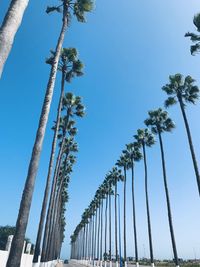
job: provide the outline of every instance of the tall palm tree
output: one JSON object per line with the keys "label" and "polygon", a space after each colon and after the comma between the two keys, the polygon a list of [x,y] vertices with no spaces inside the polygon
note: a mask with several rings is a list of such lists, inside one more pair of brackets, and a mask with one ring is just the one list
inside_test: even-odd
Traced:
{"label": "tall palm tree", "polygon": [[176,266],[179,266],[179,260],[177,252],[176,244],[173,225],[172,218],[169,193],[167,181],[166,167],[164,151],[163,143],[162,138],[162,134],[165,132],[171,132],[174,127],[175,129],[175,125],[174,123],[168,115],[168,113],[160,108],[159,109],[152,111],[148,112],[149,116],[145,121],[146,126],[150,126],[151,130],[154,134],[158,135],[160,147],[162,164],[163,174],[164,185],[166,197],[167,206],[168,216],[169,225],[171,238],[174,257],[175,262]]}
{"label": "tall palm tree", "polygon": [[155,142],[153,134],[148,131],[148,129],[138,129],[137,132],[138,133],[134,136],[140,146],[142,146],[143,154],[144,165],[145,175],[145,189],[146,203],[147,217],[148,229],[149,241],[150,257],[151,265],[154,266],[153,245],[152,239],[151,222],[150,212],[149,203],[148,184],[148,172],[147,168],[146,151],[146,146],[151,147]]}
{"label": "tall palm tree", "polygon": [[107,190],[106,194],[106,198],[105,211],[105,216],[104,214],[105,220],[105,225],[104,240],[104,245],[105,243],[104,248],[104,255],[105,267],[107,266],[107,259],[108,261],[107,254],[107,229],[108,215],[107,217],[108,211],[108,198],[109,194]]}
{"label": "tall palm tree", "polygon": [[141,161],[142,155],[140,151],[140,145],[136,142],[134,142],[132,143],[126,145],[126,150],[122,152],[124,152],[127,158],[129,158],[130,162],[131,171],[132,181],[132,200],[133,218],[133,223],[134,237],[135,255],[135,259],[136,267],[140,266],[139,265],[138,251],[137,238],[137,234],[136,219],[135,200],[135,193],[134,174],[134,166],[135,162]]}
{"label": "tall palm tree", "polygon": [[[40,247],[42,236],[47,205],[49,194],[52,173],[56,147],[57,142],[57,138],[60,122],[61,111],[64,94],[65,81],[70,81],[72,76],[78,76],[82,75],[82,69],[83,65],[82,64],[77,58],[77,53],[76,49],[72,48],[63,48],[60,56],[59,65],[59,69],[62,73],[61,85],[61,89],[57,113],[56,123],[54,129],[54,134],[52,144],[50,159],[48,168],[48,172],[46,181],[46,185],[43,199],[42,208],[40,216],[40,220],[38,230],[36,241],[35,250],[33,260],[33,262],[38,262],[38,257],[40,254]],[[54,56],[55,53],[51,53],[53,54],[47,61],[47,63],[52,64]]]}
{"label": "tall palm tree", "polygon": [[[43,141],[44,137],[51,104],[54,88],[59,59],[62,48],[63,43],[66,29],[67,29],[69,16],[72,11],[75,15],[79,21],[84,21],[84,13],[92,10],[92,0],[78,0],[74,3],[70,0],[62,0],[62,4],[60,8],[62,8],[62,26],[56,47],[54,61],[52,65],[48,83],[43,104],[36,136],[35,142],[33,147],[32,154],[29,165],[28,172],[21,201],[17,220],[16,225],[16,229],[6,267],[20,267],[20,263],[21,257],[24,241],[29,215],[32,199],[34,188],[35,180],[38,168]],[[48,8],[46,12],[54,11],[58,9],[58,7]]]}
{"label": "tall palm tree", "polygon": [[194,24],[197,30],[198,34],[189,32],[185,34],[185,37],[190,37],[190,40],[195,44],[191,46],[190,50],[192,55],[193,55],[198,52],[200,51],[200,33],[199,35],[200,29],[200,13],[198,13],[198,14],[194,16],[193,20],[193,24]]}
{"label": "tall palm tree", "polygon": [[127,174],[127,170],[130,166],[130,160],[124,152],[120,157],[119,161],[118,159],[116,165],[121,168],[122,166],[124,173],[124,204],[124,235],[124,266],[127,267],[127,263],[126,246],[126,188]]}
{"label": "tall palm tree", "polygon": [[103,206],[106,190],[104,182],[101,186],[100,191],[101,189],[100,193],[101,203],[101,213],[100,217],[101,217],[100,225],[101,223],[100,228],[101,229],[100,236],[100,267],[102,267],[103,261],[103,212],[104,204]]}
{"label": "tall palm tree", "polygon": [[200,175],[198,166],[195,153],[190,129],[185,109],[188,103],[195,104],[199,97],[199,88],[194,84],[195,80],[190,76],[182,77],[184,76],[180,74],[177,74],[169,76],[169,83],[162,87],[162,90],[166,92],[169,96],[165,102],[165,106],[168,107],[173,105],[177,103],[178,102],[180,106],[181,112],[183,117],[186,130],[190,149],[194,167],[196,178],[199,195],[200,195]]}
{"label": "tall palm tree", "polygon": [[[105,263],[104,267],[108,266],[107,265],[107,261],[108,259],[111,264],[111,195],[113,195],[112,184],[111,178],[109,174],[107,174],[104,180],[103,185],[104,185],[106,202],[105,209],[105,235],[104,240],[105,244],[104,249],[105,247],[104,254],[104,259]],[[109,253],[107,253],[107,232],[109,232]],[[109,213],[108,215],[108,211],[109,209]]]}
{"label": "tall palm tree", "polygon": [[98,201],[98,219],[97,234],[97,264],[99,267],[100,257],[100,235],[101,219],[101,192],[100,187],[99,187],[96,193],[96,197]]}
{"label": "tall palm tree", "polygon": [[29,2],[29,0],[12,0],[5,16],[2,24],[0,28],[0,79],[3,71],[4,65],[7,59],[12,48],[12,47],[16,33],[21,24],[24,13]]}
{"label": "tall palm tree", "polygon": [[98,207],[99,201],[98,203],[97,198],[94,198],[94,202],[96,203],[96,207],[95,212],[96,210],[95,217],[95,222],[94,237],[94,255],[93,260],[95,261],[97,257],[97,227],[98,215],[98,211],[97,213],[98,209]]}
{"label": "tall palm tree", "polygon": [[111,173],[108,173],[105,179],[107,187],[107,197],[109,204],[108,203],[109,215],[109,228],[108,226],[109,232],[109,253],[107,254],[106,245],[106,234],[105,237],[105,253],[107,256],[108,255],[109,262],[109,266],[112,267],[112,220],[112,213],[111,206],[112,208],[111,201],[111,195],[115,194],[114,193],[112,189],[113,181],[113,179]]}
{"label": "tall palm tree", "polygon": [[58,182],[56,195],[55,202],[53,209],[52,220],[52,225],[49,237],[49,243],[47,248],[48,254],[48,260],[52,260],[55,259],[54,251],[55,251],[54,245],[56,240],[57,221],[59,217],[59,209],[58,211],[59,203],[60,199],[62,195],[62,192],[65,188],[65,186],[68,186],[70,174],[72,173],[72,168],[76,161],[76,157],[72,154],[70,154],[78,151],[77,148],[74,152],[74,146],[77,147],[76,143],[68,146],[65,152],[65,159],[63,159],[62,168],[60,171]]}
{"label": "tall palm tree", "polygon": [[59,172],[66,141],[66,134],[68,133],[71,135],[76,133],[74,126],[74,122],[69,119],[73,117],[74,116],[83,117],[84,115],[84,107],[81,102],[81,98],[77,96],[75,96],[71,93],[67,93],[63,99],[63,110],[67,111],[66,112],[66,115],[60,124],[60,129],[61,133],[57,136],[62,139],[61,140],[58,155],[54,173],[50,197],[48,210],[47,213],[47,217],[45,226],[45,230],[42,249],[42,253],[41,260],[42,262],[46,261],[47,247],[47,243],[49,239],[49,234],[51,230],[51,221],[52,217],[53,207],[55,204],[55,196],[57,180]]}
{"label": "tall palm tree", "polygon": [[117,186],[119,181],[123,181],[124,180],[124,176],[122,174],[121,170],[116,167],[114,167],[110,172],[112,183],[114,187],[114,200],[115,218],[115,255],[116,267],[118,267],[118,259],[119,261],[118,254],[118,232],[117,213],[118,215],[117,208],[117,200],[118,190],[118,186]]}

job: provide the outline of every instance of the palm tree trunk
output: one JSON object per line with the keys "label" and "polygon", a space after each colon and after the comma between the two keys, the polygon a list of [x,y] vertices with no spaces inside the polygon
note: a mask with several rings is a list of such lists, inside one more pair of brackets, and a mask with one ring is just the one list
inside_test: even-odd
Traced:
{"label": "palm tree trunk", "polygon": [[[52,184],[50,197],[46,220],[45,227],[43,242],[42,249],[41,262],[45,262],[46,261],[47,249],[48,245],[49,235],[51,229],[52,223],[52,218],[53,208],[55,205],[56,188],[59,170],[60,170],[61,161],[63,153],[63,149],[65,140],[65,133],[66,129],[65,129],[63,134],[63,138],[61,142],[61,145],[59,151],[55,168],[54,173],[53,181]],[[67,115],[67,120],[66,125],[68,124],[70,111],[68,108]]]}
{"label": "palm tree trunk", "polygon": [[83,246],[82,259],[84,260],[85,259],[84,255],[85,257],[85,226],[84,224],[83,235]]}
{"label": "palm tree trunk", "polygon": [[[50,255],[52,255],[53,251],[52,252],[53,244],[53,238],[55,238],[55,227],[58,214],[59,201],[60,201],[62,193],[63,187],[64,177],[62,176],[60,180],[60,183],[57,189],[57,190],[54,203],[53,202],[52,208],[51,219],[49,229],[49,236],[47,244],[47,252],[46,250],[47,259],[50,259],[51,261]],[[66,168],[67,162],[67,158],[68,160],[69,151],[67,154],[66,152],[65,158],[63,163]],[[58,170],[58,174],[59,172],[61,170]]]}
{"label": "palm tree trunk", "polygon": [[189,125],[185,111],[183,102],[181,97],[178,97],[181,110],[184,121],[187,134],[188,138],[189,145],[191,153],[193,164],[195,172],[197,184],[199,194],[200,196],[200,175],[197,162],[196,157],[192,140],[192,138]]}
{"label": "palm tree trunk", "polygon": [[56,147],[57,141],[57,136],[59,128],[60,118],[61,114],[62,102],[64,94],[65,75],[63,71],[62,76],[61,87],[61,91],[58,108],[57,113],[57,117],[56,122],[53,139],[51,153],[48,170],[48,173],[46,183],[45,191],[43,199],[42,208],[40,216],[40,219],[38,231],[36,241],[35,250],[33,259],[33,263],[39,262],[38,261],[38,257],[40,254],[40,248],[42,236],[43,229],[44,227],[44,223],[46,212],[49,194],[51,181],[51,177],[53,168],[53,164],[54,160]]}
{"label": "palm tree trunk", "polygon": [[46,128],[51,103],[53,94],[59,59],[64,39],[65,32],[67,27],[68,21],[66,14],[66,9],[63,12],[63,22],[62,27],[59,38],[57,44],[55,56],[54,61],[52,65],[51,71],[48,83],[45,97],[39,122],[39,124],[33,149],[25,185],[20,205],[19,213],[18,215],[15,234],[12,243],[11,248],[6,267],[20,267],[20,263],[21,257],[24,241],[28,220],[32,199],[34,188],[35,180],[38,168],[42,146]]}
{"label": "palm tree trunk", "polygon": [[161,133],[158,131],[159,140],[161,153],[162,164],[163,172],[164,184],[166,197],[167,205],[168,215],[169,225],[171,237],[173,251],[174,255],[174,259],[176,266],[179,266],[179,261],[176,246],[174,231],[173,227],[172,216],[171,212],[170,201],[168,189],[167,179],[166,172],[165,161],[163,145],[162,140]]}
{"label": "palm tree trunk", "polygon": [[105,236],[104,237],[105,245],[104,249],[105,247],[104,254],[104,259],[106,264],[107,258],[107,216],[108,202],[108,195],[106,195],[106,199],[105,214]]}
{"label": "palm tree trunk", "polygon": [[[50,197],[48,208],[46,221],[45,226],[43,241],[41,257],[41,262],[45,262],[47,260],[48,256],[49,241],[51,228],[52,226],[53,215],[54,211],[56,194],[57,178],[58,177],[57,174],[58,167],[56,167],[60,165],[61,160],[58,155],[54,172],[53,180],[51,188],[51,192]],[[62,150],[60,146],[59,155]]]}
{"label": "palm tree trunk", "polygon": [[90,229],[90,263],[92,263],[92,237],[93,225],[93,221],[91,216],[90,221],[91,226]]}
{"label": "palm tree trunk", "polygon": [[55,247],[56,233],[58,223],[58,219],[61,211],[59,207],[59,203],[61,202],[61,196],[63,188],[63,181],[62,179],[61,184],[62,184],[58,190],[55,202],[55,205],[53,209],[54,211],[52,222],[52,226],[49,237],[49,241],[47,253],[48,256],[47,257],[48,260],[52,260],[56,259],[52,257],[54,257]]}
{"label": "palm tree trunk", "polygon": [[92,241],[93,235],[92,237],[93,231],[93,220],[91,215],[91,231],[90,244],[90,258],[92,263],[92,249],[93,249],[92,245]]}
{"label": "palm tree trunk", "polygon": [[93,213],[93,214],[91,218],[92,220],[92,228],[91,243],[91,251],[89,257],[89,263],[90,265],[94,265],[95,255],[95,244],[96,240],[95,237],[96,239],[95,234],[95,224],[96,214],[95,207]]}
{"label": "palm tree trunk", "polygon": [[112,229],[111,224],[112,226],[111,217],[111,194],[109,194],[109,258],[110,264],[111,266],[112,256],[112,250],[111,252],[112,248],[112,243],[111,245],[112,239]]}
{"label": "palm tree trunk", "polygon": [[87,258],[88,250],[88,240],[89,232],[88,227],[89,229],[89,225],[87,222],[86,227],[86,236],[85,249],[85,260],[87,260],[88,256]]}
{"label": "palm tree trunk", "polygon": [[[117,181],[115,181],[115,247],[116,263],[119,263],[118,262],[118,238],[117,233],[118,229],[117,224]],[[117,264],[115,264],[117,265],[119,264]]]}
{"label": "palm tree trunk", "polygon": [[97,218],[98,214],[97,209],[96,207],[95,223],[95,227],[94,242],[94,261],[97,257]]}
{"label": "palm tree trunk", "polygon": [[90,253],[92,254],[90,247],[90,246],[95,245],[91,243],[93,243],[93,217],[91,216],[89,220],[89,224],[88,235],[87,250],[87,259],[90,260]]}
{"label": "palm tree trunk", "polygon": [[12,48],[12,47],[16,33],[21,24],[24,13],[29,2],[29,0],[12,0],[5,16],[2,24],[0,28],[0,79],[3,71],[4,65],[7,59]]}
{"label": "palm tree trunk", "polygon": [[147,167],[146,154],[145,145],[144,143],[142,144],[143,150],[144,163],[145,175],[145,189],[146,201],[147,217],[148,227],[149,243],[150,253],[150,257],[151,265],[154,266],[153,248],[152,240],[151,225],[150,212],[149,205],[148,188],[148,176]]}
{"label": "palm tree trunk", "polygon": [[98,222],[98,226],[97,241],[97,259],[99,263],[100,255],[100,216],[101,212],[100,214],[101,210],[101,206],[99,202],[99,207]]}
{"label": "palm tree trunk", "polygon": [[136,267],[137,267],[139,263],[138,262],[138,253],[137,236],[136,220],[136,216],[135,201],[135,194],[134,177],[134,163],[132,159],[131,169],[132,175],[132,199],[133,215],[133,223],[134,233],[134,237],[135,253],[135,259]]}
{"label": "palm tree trunk", "polygon": [[103,197],[101,200],[101,225],[100,229],[101,227],[100,238],[100,264],[102,267],[103,253]]}
{"label": "palm tree trunk", "polygon": [[124,167],[124,263],[125,267],[127,267],[127,263],[126,248],[126,175],[127,177],[126,172],[126,167]]}

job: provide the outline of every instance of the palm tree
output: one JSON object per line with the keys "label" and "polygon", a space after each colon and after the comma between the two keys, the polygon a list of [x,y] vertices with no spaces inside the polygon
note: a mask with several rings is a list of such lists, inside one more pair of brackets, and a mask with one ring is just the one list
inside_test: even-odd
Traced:
{"label": "palm tree", "polygon": [[179,266],[179,261],[176,247],[176,243],[175,238],[173,226],[171,209],[170,204],[170,200],[168,187],[167,180],[166,168],[164,150],[162,138],[162,134],[165,132],[171,132],[174,127],[175,129],[175,125],[174,123],[168,115],[168,113],[160,108],[158,110],[150,111],[148,112],[149,116],[150,117],[145,120],[146,125],[151,127],[151,131],[159,137],[159,141],[161,154],[162,163],[163,175],[164,185],[166,197],[167,206],[168,214],[168,218],[170,231],[174,258],[176,266]]}
{"label": "palm tree", "polygon": [[98,202],[98,219],[97,234],[97,264],[99,267],[100,253],[100,234],[101,218],[101,196],[100,187],[99,187],[96,193],[96,197]]}
{"label": "palm tree", "polygon": [[100,226],[101,230],[100,235],[100,267],[102,267],[103,259],[103,206],[104,208],[103,202],[104,204],[103,199],[104,201],[106,191],[105,184],[102,184],[100,189],[101,191],[100,190],[101,206],[101,216],[100,214],[101,219]]}
{"label": "palm tree", "polygon": [[188,121],[185,109],[188,103],[195,104],[199,97],[199,88],[194,84],[195,80],[190,76],[182,77],[184,76],[180,74],[177,74],[169,76],[169,83],[162,87],[162,90],[166,92],[169,96],[165,102],[165,106],[168,107],[177,103],[178,102],[179,103],[182,114],[183,117],[186,130],[190,149],[194,167],[196,178],[199,195],[200,195],[200,175],[193,144],[192,139],[192,138]]}
{"label": "palm tree", "polygon": [[107,190],[106,194],[106,198],[105,211],[105,216],[104,214],[105,218],[105,225],[104,240],[104,245],[105,243],[104,248],[104,255],[105,267],[107,266],[107,227],[108,215],[107,217],[108,211],[108,198],[109,194]]}
{"label": "palm tree", "polygon": [[[189,32],[185,34],[185,37],[190,37],[190,40],[195,44],[191,46],[190,50],[192,55],[193,55],[198,52],[200,51],[200,35],[195,33],[193,33]],[[195,15],[193,19],[193,23],[197,29],[198,34],[200,31],[200,13],[197,13],[199,14]]]}
{"label": "palm tree", "polygon": [[[107,174],[103,183],[105,191],[106,202],[105,211],[105,236],[104,240],[105,242],[104,259],[105,263],[104,267],[106,267],[108,258],[111,263],[111,196],[113,193],[112,187],[112,183],[111,178],[109,174]],[[107,232],[109,232],[109,255],[107,252]],[[108,216],[108,208],[109,210],[109,219]],[[109,222],[109,228],[108,225],[108,220]]]}
{"label": "palm tree", "polygon": [[81,102],[81,98],[77,96],[75,96],[71,93],[67,93],[63,99],[63,108],[66,112],[66,116],[61,120],[60,124],[60,128],[61,134],[58,135],[58,138],[61,138],[60,146],[56,164],[54,172],[54,174],[51,191],[49,205],[48,209],[44,235],[41,260],[42,262],[46,261],[47,248],[48,244],[49,234],[51,230],[51,221],[53,209],[53,207],[55,204],[55,193],[57,181],[57,179],[59,172],[63,154],[65,146],[65,142],[69,142],[66,138],[66,134],[68,133],[71,135],[76,133],[76,128],[72,127],[74,126],[74,121],[70,120],[73,116],[83,117],[84,115],[84,107]]}
{"label": "palm tree", "polygon": [[140,146],[142,146],[143,152],[144,165],[145,175],[145,189],[146,203],[147,217],[148,229],[149,241],[150,257],[151,265],[154,266],[153,246],[152,237],[151,225],[150,210],[149,205],[148,186],[148,172],[147,168],[146,151],[146,146],[150,147],[155,143],[154,136],[147,130],[149,129],[138,129],[137,134],[134,136]]}
{"label": "palm tree", "polygon": [[[55,251],[54,245],[56,241],[56,235],[57,219],[59,216],[59,209],[58,211],[59,206],[59,202],[62,195],[62,192],[66,185],[67,187],[70,179],[69,176],[72,172],[72,168],[76,161],[76,157],[72,154],[71,153],[77,152],[77,143],[73,143],[68,145],[64,153],[65,153],[65,155],[62,163],[62,167],[60,171],[58,180],[57,189],[55,200],[55,203],[53,207],[53,212],[51,220],[52,221],[52,225],[50,231],[49,238],[49,242],[47,248],[47,255],[48,260],[52,260],[55,259],[54,251]],[[76,150],[74,150],[74,147],[76,147]],[[66,183],[67,180],[67,185]]]}
{"label": "palm tree", "polygon": [[118,231],[117,214],[117,203],[118,187],[117,185],[119,181],[123,181],[124,180],[124,176],[122,175],[121,170],[115,167],[110,171],[109,175],[110,174],[111,176],[112,184],[114,187],[114,200],[115,218],[115,253],[116,267],[118,267]]}
{"label": "palm tree", "polygon": [[[17,220],[16,225],[16,229],[6,267],[20,267],[20,263],[21,257],[24,241],[26,229],[28,221],[34,188],[35,180],[38,168],[42,146],[46,128],[51,103],[53,94],[59,58],[61,52],[65,34],[68,25],[68,21],[71,11],[73,12],[79,21],[84,21],[84,13],[92,10],[92,0],[78,0],[74,3],[70,0],[62,0],[62,4],[59,8],[59,11],[62,7],[63,16],[62,17],[62,26],[58,40],[55,52],[54,62],[52,65],[48,83],[44,100],[41,113],[35,141],[33,148],[28,170],[27,176],[21,201]],[[49,8],[51,7],[47,8],[48,13],[52,11],[58,10],[58,7]]]}
{"label": "palm tree", "polygon": [[16,33],[21,24],[24,13],[29,2],[29,0],[12,0],[5,16],[2,24],[0,28],[0,79],[3,71],[4,65],[7,59],[12,48],[12,47]]}
{"label": "palm tree", "polygon": [[130,159],[125,155],[127,154],[122,154],[116,164],[118,167],[122,167],[124,171],[124,263],[125,267],[127,267],[127,263],[126,248],[126,186],[127,174],[127,170],[130,166]]}
{"label": "palm tree", "polygon": [[[109,255],[108,253],[109,257],[109,263],[110,267],[112,266],[112,244],[111,246],[112,238],[112,224],[111,220],[112,216],[111,213],[112,215],[111,206],[112,206],[111,203],[111,195],[115,194],[114,193],[112,189],[113,181],[111,173],[109,173],[106,175],[105,182],[106,180],[107,190],[107,197],[109,204],[108,203],[109,209]],[[105,236],[105,253],[107,256],[106,243],[106,233]],[[107,230],[106,228],[105,232]]]}
{"label": "palm tree", "polygon": [[[38,262],[38,257],[40,254],[40,247],[42,236],[47,205],[49,194],[53,164],[54,160],[57,141],[57,137],[60,123],[61,110],[63,101],[64,94],[65,80],[69,82],[71,81],[71,77],[78,76],[82,75],[82,69],[83,65],[82,64],[77,58],[77,53],[76,49],[72,48],[63,48],[60,56],[59,65],[59,69],[62,73],[61,85],[61,89],[57,113],[56,123],[54,129],[54,134],[52,144],[51,154],[48,169],[48,173],[46,181],[46,185],[43,200],[38,231],[37,235],[34,255],[33,260],[33,262]],[[54,53],[52,52],[53,55],[47,60],[47,63],[52,64],[54,57]]]}
{"label": "palm tree", "polygon": [[131,167],[132,183],[132,199],[133,217],[133,222],[134,236],[135,254],[135,259],[136,267],[140,266],[139,265],[138,251],[137,238],[137,234],[136,219],[135,200],[135,194],[134,175],[134,166],[135,162],[141,161],[142,155],[139,149],[140,147],[140,145],[136,142],[125,145],[127,146],[125,151],[123,151],[126,155],[127,158],[129,158]]}
{"label": "palm tree", "polygon": [[97,257],[97,221],[98,213],[97,211],[98,207],[98,203],[97,199],[94,199],[95,203],[96,203],[95,216],[95,222],[94,237],[94,253],[93,260],[95,261]]}

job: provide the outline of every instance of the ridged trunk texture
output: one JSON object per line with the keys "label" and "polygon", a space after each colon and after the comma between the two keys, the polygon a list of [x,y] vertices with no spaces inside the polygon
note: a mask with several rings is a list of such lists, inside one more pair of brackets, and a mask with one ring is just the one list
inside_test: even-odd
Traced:
{"label": "ridged trunk texture", "polygon": [[47,205],[49,196],[50,187],[51,183],[51,178],[53,167],[54,160],[56,147],[57,142],[57,138],[59,127],[60,118],[61,114],[62,102],[64,94],[64,87],[65,79],[65,75],[66,74],[62,73],[61,90],[61,92],[58,106],[57,113],[56,123],[54,133],[52,145],[51,153],[48,170],[48,175],[47,175],[45,191],[43,199],[42,208],[40,216],[40,219],[38,231],[36,241],[35,250],[33,260],[34,263],[38,262],[38,258],[40,254],[40,249],[42,236],[44,225],[45,218],[46,214]]}
{"label": "ridged trunk texture", "polygon": [[21,256],[24,242],[25,234],[27,226],[34,188],[36,175],[37,173],[43,141],[45,133],[47,123],[53,94],[59,59],[61,51],[65,33],[67,26],[67,17],[64,15],[63,23],[59,38],[57,43],[54,61],[51,70],[44,101],[40,118],[34,146],[32,152],[32,154],[28,170],[28,173],[21,201],[20,206],[19,212],[16,225],[16,229],[11,248],[6,267],[20,267]]}
{"label": "ridged trunk texture", "polygon": [[154,262],[153,249],[152,236],[151,225],[150,210],[149,205],[148,188],[148,175],[147,168],[146,153],[145,146],[144,142],[142,146],[143,148],[144,165],[145,175],[145,191],[146,201],[147,217],[148,228],[149,242],[150,256],[151,264],[155,263]]}
{"label": "ridged trunk texture", "polygon": [[5,63],[9,55],[10,51],[11,51],[15,36],[21,24],[24,13],[29,2],[29,0],[12,0],[5,16],[2,24],[0,28],[0,79],[2,74]]}
{"label": "ridged trunk texture", "polygon": [[166,171],[165,162],[164,151],[162,139],[161,134],[162,133],[158,132],[160,146],[161,154],[162,163],[163,173],[164,185],[166,197],[167,205],[168,216],[170,232],[172,244],[173,251],[175,263],[177,267],[179,265],[179,261],[176,246],[176,244],[174,232],[172,218],[170,202],[168,187],[167,180]]}

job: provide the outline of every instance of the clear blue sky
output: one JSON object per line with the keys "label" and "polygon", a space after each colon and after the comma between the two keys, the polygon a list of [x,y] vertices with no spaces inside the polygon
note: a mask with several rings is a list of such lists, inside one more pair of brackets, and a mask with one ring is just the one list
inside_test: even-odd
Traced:
{"label": "clear blue sky", "polygon": [[[79,220],[82,213],[92,198],[97,187],[104,178],[106,172],[112,168],[126,143],[130,142],[137,129],[143,126],[143,122],[147,115],[147,111],[161,106],[166,96],[160,89],[168,80],[169,74],[179,73],[192,75],[200,83],[200,56],[192,57],[189,51],[190,41],[184,37],[185,32],[194,30],[192,22],[193,15],[200,10],[199,3],[194,0],[170,0],[166,1],[154,0],[129,0],[125,1],[113,0],[96,1],[96,8],[88,17],[88,24],[81,24],[73,20],[66,36],[65,47],[75,47],[79,50],[80,58],[85,62],[85,76],[73,81],[67,89],[83,96],[88,115],[78,123],[79,132],[77,139],[80,149],[70,186],[70,201],[67,207],[67,222],[66,239],[62,253],[65,258],[69,255],[69,237]],[[0,208],[1,212],[0,225],[15,224],[17,214],[31,153],[49,72],[49,66],[44,63],[50,49],[54,49],[61,22],[60,14],[46,15],[44,11],[47,5],[56,3],[56,1],[31,1],[18,34],[11,54],[7,62],[0,85],[1,138],[0,143],[0,175],[1,179]],[[173,134],[166,134],[164,140],[174,224],[179,256],[185,258],[200,257],[200,242],[199,238],[200,220],[200,204],[185,131],[178,106],[168,110],[178,126]],[[152,223],[155,257],[160,258],[168,258],[172,257],[160,160],[159,148],[157,144],[148,153]],[[36,235],[49,158],[52,133],[50,129],[55,118],[59,91],[60,74],[55,91],[35,188],[27,234],[34,243]],[[136,167],[136,193],[139,251],[141,257],[148,256],[147,229],[144,196],[144,185],[143,166],[140,162]],[[199,123],[200,105],[187,108],[198,160],[200,163],[200,141],[199,137],[200,127]],[[6,0],[0,0],[0,20],[2,20],[8,4]],[[132,235],[128,234],[128,256],[133,254]],[[128,216],[128,233],[131,229],[131,212]],[[131,211],[129,188],[128,210]],[[130,177],[128,183],[130,189]]]}

